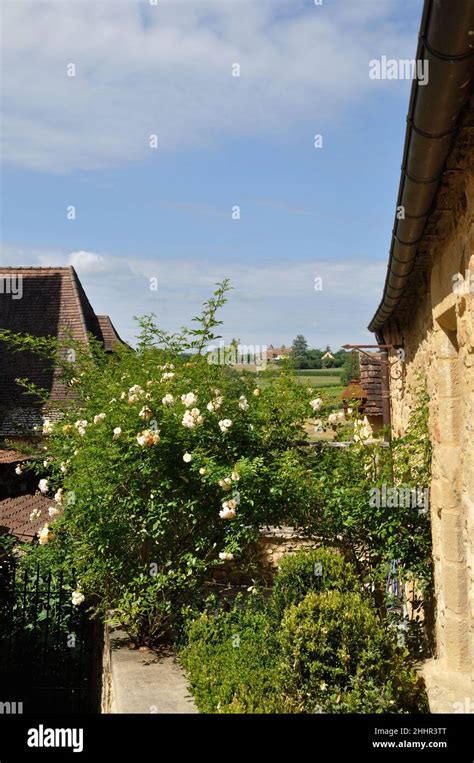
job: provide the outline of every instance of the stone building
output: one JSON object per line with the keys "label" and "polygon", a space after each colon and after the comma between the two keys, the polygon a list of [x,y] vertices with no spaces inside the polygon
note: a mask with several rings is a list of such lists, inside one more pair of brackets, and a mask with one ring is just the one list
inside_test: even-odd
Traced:
{"label": "stone building", "polygon": [[266,349],[266,359],[269,361],[281,361],[287,359],[290,355],[291,348],[281,347],[274,347],[271,343]]}
{"label": "stone building", "polygon": [[398,364],[402,348],[403,374],[389,374],[392,433],[402,435],[415,401],[419,375],[426,379],[430,400],[430,435],[433,447],[431,498],[431,512],[436,604],[436,656],[423,667],[432,712],[474,712],[474,288],[474,137],[473,56],[474,4],[468,0],[431,2],[425,2],[416,59],[429,61],[429,83],[423,87],[413,83],[408,116],[399,192],[383,298],[369,326],[381,345],[386,345],[390,362]]}
{"label": "stone building", "polygon": [[[7,267],[0,270],[0,277],[3,287],[0,291],[0,331],[6,329],[16,333],[29,334],[38,337],[56,337],[61,340],[69,336],[74,340],[86,343],[90,334],[100,342],[107,351],[112,351],[115,343],[122,343],[109,317],[96,315],[73,267],[57,267],[19,268]],[[59,376],[36,356],[28,352],[12,353],[0,340],[0,438],[15,438],[33,434],[35,425],[41,430],[45,412],[37,400],[25,394],[25,389],[16,382],[17,378],[26,378],[49,392],[50,405],[65,398],[67,391]],[[15,288],[8,288],[8,284],[14,284]]]}
{"label": "stone building", "polygon": [[[67,392],[60,378],[36,356],[27,352],[14,353],[0,341],[0,533],[7,533],[27,542],[33,541],[37,530],[45,521],[30,521],[30,513],[37,508],[46,510],[52,501],[35,492],[38,480],[22,473],[21,464],[27,458],[12,448],[10,444],[41,436],[44,418],[54,415],[54,404],[65,399]],[[55,337],[62,339],[69,335],[75,340],[87,343],[89,334],[95,337],[107,351],[112,351],[117,343],[122,343],[109,317],[95,314],[73,267],[47,268],[18,268],[8,267],[0,269],[0,329],[40,337]],[[49,399],[46,406],[25,391],[17,382],[17,378],[26,378],[48,391]]]}

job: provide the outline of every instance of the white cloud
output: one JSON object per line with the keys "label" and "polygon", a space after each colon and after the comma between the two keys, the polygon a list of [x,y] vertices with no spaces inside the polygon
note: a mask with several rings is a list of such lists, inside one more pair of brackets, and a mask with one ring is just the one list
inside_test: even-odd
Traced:
{"label": "white cloud", "polygon": [[[325,261],[306,262],[294,260],[251,263],[245,262],[218,262],[202,259],[127,259],[89,252],[59,252],[5,244],[0,262],[5,265],[75,265],[95,312],[109,314],[123,338],[132,342],[136,332],[133,316],[154,312],[163,328],[173,331],[187,325],[213,291],[215,282],[229,278],[233,287],[222,313],[222,333],[226,341],[236,337],[248,344],[289,344],[297,333],[303,333],[314,347],[329,343],[334,349],[345,343],[368,342],[366,328],[381,295],[386,262],[369,260]],[[315,291],[315,276],[322,279],[322,291]],[[158,291],[150,289],[151,278],[158,280]]]}
{"label": "white cloud", "polygon": [[70,254],[68,260],[68,264],[72,266],[80,273],[88,274],[109,272],[113,267],[113,263],[105,257],[96,254],[92,252],[82,251],[78,251]]}
{"label": "white cloud", "polygon": [[[320,6],[288,0],[161,0],[156,7],[139,1],[25,0],[2,3],[3,31],[3,157],[22,167],[57,172],[105,167],[157,156],[148,144],[150,134],[159,134],[159,152],[212,144],[218,141],[264,134],[269,139],[282,139],[304,119],[309,133],[339,114],[345,105],[388,83],[375,83],[368,78],[368,60],[383,53],[404,56],[412,53],[413,41],[390,19],[395,0],[357,3],[357,11],[346,1]],[[230,76],[233,62],[242,65],[240,78]],[[68,77],[65,69],[70,62],[76,64],[76,77]]]}

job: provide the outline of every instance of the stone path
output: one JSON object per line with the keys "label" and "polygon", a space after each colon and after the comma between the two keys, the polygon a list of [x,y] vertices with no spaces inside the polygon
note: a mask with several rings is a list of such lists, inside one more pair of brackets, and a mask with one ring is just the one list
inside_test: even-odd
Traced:
{"label": "stone path", "polygon": [[151,651],[144,651],[128,648],[129,639],[123,631],[111,631],[104,647],[104,681],[103,712],[114,713],[197,713],[198,711],[188,690],[185,674],[174,654],[170,653],[159,655]]}

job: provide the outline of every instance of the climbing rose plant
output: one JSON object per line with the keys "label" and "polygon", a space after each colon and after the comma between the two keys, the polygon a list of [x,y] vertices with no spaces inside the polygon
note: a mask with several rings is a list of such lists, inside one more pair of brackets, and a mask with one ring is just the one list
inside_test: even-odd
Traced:
{"label": "climbing rose plant", "polygon": [[[53,361],[71,393],[59,415],[44,422],[46,449],[42,451],[39,491],[51,498],[51,509],[39,534],[39,546],[33,553],[52,564],[74,567],[79,581],[76,599],[85,594],[100,614],[112,610],[137,643],[151,643],[169,635],[182,607],[189,603],[213,568],[238,557],[262,524],[297,520],[298,505],[308,510],[303,489],[296,487],[305,471],[302,457],[294,445],[305,436],[301,426],[311,411],[309,393],[285,372],[270,388],[261,390],[251,375],[207,362],[206,347],[215,340],[216,312],[225,302],[228,283],[220,284],[196,321],[197,327],[171,336],[157,328],[152,317],[142,318],[137,350],[122,346],[109,356],[93,340],[88,348],[72,342],[40,344],[36,349]],[[35,349],[31,336],[26,345],[30,351]]]}

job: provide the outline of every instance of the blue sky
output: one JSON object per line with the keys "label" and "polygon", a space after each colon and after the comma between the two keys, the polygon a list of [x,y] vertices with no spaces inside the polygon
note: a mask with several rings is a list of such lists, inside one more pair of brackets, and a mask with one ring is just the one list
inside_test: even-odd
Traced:
{"label": "blue sky", "polygon": [[[410,86],[410,81],[368,79],[368,61],[374,57],[414,58],[422,0],[400,3],[393,0],[324,0],[320,7],[311,0],[160,0],[156,8],[146,0],[60,0],[56,2],[3,1],[2,251],[0,265],[75,265],[96,313],[109,313],[122,336],[130,342],[135,334],[133,315],[155,312],[161,325],[172,331],[189,322],[218,279],[230,277],[234,290],[223,313],[225,338],[239,337],[245,344],[290,344],[296,333],[304,333],[311,346],[374,341],[365,329],[381,296],[397,192]],[[149,148],[149,135],[158,134],[158,149]],[[322,134],[323,148],[313,148],[314,134]],[[75,205],[76,220],[67,220],[67,206]],[[76,77],[65,74],[69,62],[76,66]],[[231,219],[233,206],[240,206],[240,220]],[[240,77],[232,77],[232,64],[240,64]],[[158,291],[150,291],[150,278],[158,278]],[[322,291],[313,289],[316,277],[322,278]]]}

